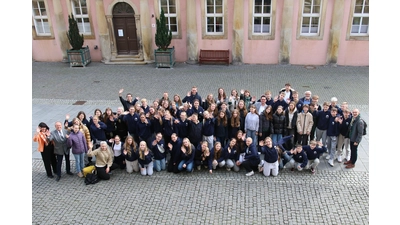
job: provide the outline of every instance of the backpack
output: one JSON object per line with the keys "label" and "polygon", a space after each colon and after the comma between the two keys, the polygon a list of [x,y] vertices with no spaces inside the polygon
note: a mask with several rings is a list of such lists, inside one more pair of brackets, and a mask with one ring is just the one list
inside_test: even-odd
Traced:
{"label": "backpack", "polygon": [[94,170],[90,173],[89,173],[85,176],[85,180],[84,180],[86,185],[93,184],[97,184],[95,183],[99,182],[99,179],[98,179],[96,170]]}
{"label": "backpack", "polygon": [[367,134],[367,130],[366,132],[367,127],[367,123],[362,119],[360,120],[362,121],[364,125],[363,132],[363,136]]}

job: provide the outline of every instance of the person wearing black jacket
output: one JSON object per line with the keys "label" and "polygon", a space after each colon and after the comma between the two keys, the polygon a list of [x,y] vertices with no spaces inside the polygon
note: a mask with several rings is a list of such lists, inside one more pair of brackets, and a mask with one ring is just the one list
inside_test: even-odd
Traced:
{"label": "person wearing black jacket", "polygon": [[295,143],[297,143],[298,136],[297,131],[297,121],[298,113],[295,102],[291,101],[288,107],[286,111],[285,109],[285,136],[293,135],[293,136],[287,144],[287,149],[292,149]]}

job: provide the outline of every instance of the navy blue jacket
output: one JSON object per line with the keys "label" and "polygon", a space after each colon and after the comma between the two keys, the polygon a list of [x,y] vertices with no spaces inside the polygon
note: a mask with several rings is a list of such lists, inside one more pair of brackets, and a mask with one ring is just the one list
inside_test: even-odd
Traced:
{"label": "navy blue jacket", "polygon": [[176,124],[177,130],[178,128],[179,137],[183,139],[184,138],[188,137],[189,135],[189,120],[182,121],[181,119],[178,119],[179,123]]}
{"label": "navy blue jacket", "polygon": [[[164,141],[163,139],[162,139],[154,145],[153,146],[153,142],[155,139],[154,137],[152,141],[151,142],[151,146],[150,146],[152,153],[153,151],[154,158],[155,160],[159,160],[164,159],[166,158],[167,150],[167,146],[165,146]],[[159,148],[164,149],[164,152],[160,152]]]}
{"label": "navy blue jacket", "polygon": [[123,145],[122,154],[126,160],[132,162],[136,160],[138,160],[139,155],[138,153],[138,149],[136,149],[136,153],[132,147],[131,150],[131,155],[127,154],[125,156],[124,151],[124,147]]}
{"label": "navy blue jacket", "polygon": [[258,161],[260,160],[260,156],[259,156],[258,152],[254,143],[253,142],[250,146],[246,146],[245,151],[245,155],[244,159],[247,160],[254,161],[252,162]]}
{"label": "navy blue jacket", "polygon": [[293,159],[297,162],[302,164],[300,165],[302,168],[306,167],[306,166],[308,162],[308,158],[306,153],[303,148],[303,150],[299,153],[295,154],[291,154],[290,150],[289,152],[288,150],[287,153],[288,155],[292,155],[292,159]]}
{"label": "navy blue jacket", "polygon": [[119,96],[120,101],[122,104],[124,108],[124,111],[129,111],[130,106],[134,106],[138,100],[135,97],[132,102],[129,102],[122,98],[122,96]]}
{"label": "navy blue jacket", "polygon": [[147,122],[148,122],[147,124],[143,122],[139,119],[136,126],[136,133],[139,137],[141,140],[146,141],[152,136],[152,127],[151,122],[150,120],[146,118]]}
{"label": "navy blue jacket", "polygon": [[97,122],[100,124],[100,128],[97,128],[93,122],[90,127],[90,133],[92,137],[92,140],[106,141],[106,137],[105,133],[107,128],[107,125],[104,123],[100,121]]}
{"label": "navy blue jacket", "polygon": [[141,157],[138,158],[138,162],[142,168],[146,165],[152,162],[153,158],[153,154],[150,150],[148,154],[144,156],[144,159],[139,158]]}
{"label": "navy blue jacket", "polygon": [[285,110],[286,110],[288,106],[288,103],[284,100],[280,100],[278,99],[277,101],[273,103],[272,108],[274,113],[277,109],[279,107],[277,106],[282,106],[284,111]]}
{"label": "navy blue jacket", "polygon": [[215,118],[209,118],[204,120],[202,132],[204,136],[209,136],[214,135],[215,123]]}
{"label": "navy blue jacket", "polygon": [[350,115],[347,119],[344,119],[344,117],[342,117],[343,119],[342,124],[339,125],[339,133],[344,136],[347,137],[348,135],[349,128],[352,118]]}
{"label": "navy blue jacket", "polygon": [[[191,154],[185,153],[182,152],[181,148],[179,148],[179,152],[177,154],[177,158],[180,159],[176,162],[181,163],[179,162],[184,161],[184,164],[188,165],[189,164],[193,162],[196,150],[196,149],[193,145],[192,143],[191,146],[192,150]],[[182,146],[183,145],[179,146],[182,147]]]}
{"label": "navy blue jacket", "polygon": [[132,134],[135,134],[136,130],[137,121],[141,120],[140,119],[138,114],[136,113],[135,112],[132,116],[129,112],[129,114],[124,115],[123,120],[127,125],[128,129],[128,132]]}
{"label": "navy blue jacket", "polygon": [[169,137],[174,133],[176,133],[179,138],[179,132],[177,126],[174,122],[175,118],[171,117],[171,119],[169,120],[165,120],[163,117],[163,125],[162,123],[163,129],[163,136],[165,136]]}
{"label": "navy blue jacket", "polygon": [[195,95],[185,96],[182,100],[183,103],[188,102],[193,105],[194,100],[197,99],[198,99],[200,104],[202,103],[202,99],[200,95],[199,96],[197,92]]}
{"label": "navy blue jacket", "polygon": [[224,160],[230,159],[235,162],[237,158],[236,144],[230,151],[229,153],[228,148],[230,148],[229,143],[228,143],[223,150],[222,155],[222,156]]}
{"label": "navy blue jacket", "polygon": [[320,157],[320,156],[328,149],[324,146],[321,147],[317,146],[313,149],[311,149],[310,145],[306,145],[301,147],[303,148],[303,149],[306,153],[308,160],[313,160]]}
{"label": "navy blue jacket", "polygon": [[341,133],[340,132],[339,128],[340,124],[339,122],[335,122],[335,118],[337,117],[333,117],[331,116],[329,120],[329,123],[327,131],[327,136],[337,136]]}
{"label": "navy blue jacket", "polygon": [[189,122],[188,137],[192,144],[193,143],[200,143],[200,142],[202,139],[202,134],[203,124],[201,122],[197,123],[197,124],[192,121],[187,121]]}
{"label": "navy blue jacket", "polygon": [[273,144],[271,148],[265,145],[261,147],[261,153],[264,154],[264,160],[269,163],[273,163],[277,161],[278,159],[278,152],[274,145]]}
{"label": "navy blue jacket", "polygon": [[320,130],[326,130],[328,129],[329,119],[331,116],[330,110],[327,110],[326,112],[322,110],[319,110],[316,115],[316,119],[317,125],[316,127]]}
{"label": "navy blue jacket", "polygon": [[172,139],[169,143],[173,144],[171,150],[167,145],[168,150],[171,155],[171,159],[172,163],[178,163],[180,162],[179,159],[180,154],[178,153],[181,151],[180,149],[182,145],[182,139],[181,139],[178,137],[175,143],[174,141],[173,143]]}

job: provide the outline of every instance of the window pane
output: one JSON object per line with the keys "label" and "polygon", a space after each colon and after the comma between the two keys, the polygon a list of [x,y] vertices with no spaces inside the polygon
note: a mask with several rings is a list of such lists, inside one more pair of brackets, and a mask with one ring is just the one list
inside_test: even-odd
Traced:
{"label": "window pane", "polygon": [[311,3],[307,3],[307,0],[305,0],[304,5],[303,13],[311,13]]}
{"label": "window pane", "polygon": [[351,33],[358,33],[359,27],[358,25],[353,25],[351,29]]}
{"label": "window pane", "polygon": [[255,6],[254,13],[262,13],[262,7],[260,6]]}
{"label": "window pane", "polygon": [[264,6],[264,10],[263,13],[271,13],[271,7],[269,6]]}
{"label": "window pane", "polygon": [[369,6],[365,6],[364,8],[364,12],[362,13],[369,13]]}
{"label": "window pane", "polygon": [[353,19],[353,23],[351,24],[355,25],[359,25],[361,22],[361,17],[354,17]]}
{"label": "window pane", "polygon": [[223,25],[222,24],[220,25],[216,25],[216,32],[223,32]]}
{"label": "window pane", "polygon": [[363,0],[356,0],[355,6],[356,4],[356,6],[359,5],[363,5]]}
{"label": "window pane", "polygon": [[216,7],[215,11],[216,9],[216,13],[223,13],[222,6],[216,6],[215,9]]}
{"label": "window pane", "polygon": [[216,24],[222,24],[223,22],[223,18],[221,17],[216,17]]}
{"label": "window pane", "polygon": [[207,0],[207,6],[213,6],[214,5],[214,1],[212,0]]}
{"label": "window pane", "polygon": [[319,14],[320,12],[320,5],[315,5],[314,4],[312,13],[316,13]]}
{"label": "window pane", "polygon": [[44,1],[39,1],[39,6],[41,9],[45,9],[45,5]]}
{"label": "window pane", "polygon": [[368,33],[368,26],[361,26],[360,31],[360,33]]}
{"label": "window pane", "polygon": [[310,23],[310,17],[303,17],[302,27],[308,27]]}
{"label": "window pane", "polygon": [[160,0],[160,4],[162,8],[163,7],[167,6],[167,2],[169,1],[165,0]]}
{"label": "window pane", "polygon": [[263,24],[265,25],[269,25],[270,23],[270,17],[264,17],[263,20]]}
{"label": "window pane", "polygon": [[177,25],[171,25],[170,28],[171,26],[170,30],[171,28],[171,32],[177,32]]}
{"label": "window pane", "polygon": [[362,21],[362,25],[369,25],[369,17],[363,17]]}
{"label": "window pane", "polygon": [[39,16],[40,14],[39,10],[36,8],[34,8],[33,11],[34,16]]}
{"label": "window pane", "polygon": [[[162,6],[161,8],[164,12],[164,14],[168,14],[168,8],[166,6]],[[160,13],[161,13],[161,12],[160,11]]]}
{"label": "window pane", "polygon": [[263,4],[263,0],[254,0],[254,5],[257,6],[261,6]]}
{"label": "window pane", "polygon": [[207,8],[207,12],[205,13],[209,14],[213,14],[214,12],[214,7],[212,6],[208,6]]}
{"label": "window pane", "polygon": [[355,6],[354,14],[355,13],[362,13],[362,6]]}
{"label": "window pane", "polygon": [[169,9],[169,13],[171,13],[175,14],[176,13],[176,9],[175,5],[170,5]]}
{"label": "window pane", "polygon": [[170,24],[172,25],[173,24],[177,24],[177,20],[176,17],[170,17]]}
{"label": "window pane", "polygon": [[215,0],[215,5],[218,6],[222,6],[223,0]]}
{"label": "window pane", "polygon": [[254,17],[254,24],[257,25],[257,24],[261,25],[262,18],[260,17]]}

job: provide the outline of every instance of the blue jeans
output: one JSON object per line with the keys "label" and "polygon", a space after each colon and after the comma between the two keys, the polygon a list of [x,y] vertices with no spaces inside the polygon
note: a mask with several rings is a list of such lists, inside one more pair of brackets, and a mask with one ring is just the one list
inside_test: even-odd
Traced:
{"label": "blue jeans", "polygon": [[154,170],[158,172],[162,170],[165,170],[166,168],[166,159],[164,158],[165,159],[155,160],[154,161]]}
{"label": "blue jeans", "polygon": [[252,143],[256,144],[254,145],[256,146],[258,145],[257,141],[257,137],[256,132],[255,130],[246,130],[246,138],[251,137],[253,141]]}
{"label": "blue jeans", "polygon": [[282,137],[282,134],[271,134],[271,136],[273,143],[277,143]]}
{"label": "blue jeans", "polygon": [[185,169],[187,170],[185,171],[192,172],[193,168],[193,164],[195,163],[192,162],[188,164],[186,164],[186,168],[183,168],[183,163],[184,165],[186,161],[184,160],[183,160],[179,163],[178,168],[178,170],[181,171]]}
{"label": "blue jeans", "polygon": [[73,154],[75,159],[76,172],[78,173],[82,171],[84,167],[84,159],[85,153],[81,153],[79,154]]}

